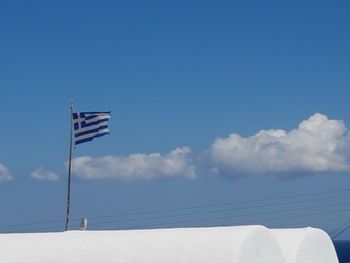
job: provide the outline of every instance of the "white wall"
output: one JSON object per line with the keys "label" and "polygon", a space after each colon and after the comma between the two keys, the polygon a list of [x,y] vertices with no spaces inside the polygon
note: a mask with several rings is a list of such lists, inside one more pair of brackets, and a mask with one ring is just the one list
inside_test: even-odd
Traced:
{"label": "white wall", "polygon": [[335,249],[333,243],[327,233],[319,229],[308,227],[307,228],[287,229],[271,229],[271,231],[276,238],[279,243],[281,248],[284,252],[287,263],[308,263],[312,262],[323,263],[338,263],[338,261]]}
{"label": "white wall", "polygon": [[[235,227],[181,228],[149,230],[113,231],[71,231],[59,233],[0,234],[0,262],[9,263],[107,263],[111,262],[132,263],[282,263],[286,262],[309,263],[333,263],[337,262],[333,245],[324,238],[324,232],[320,233],[316,230],[309,231],[292,229],[280,230],[270,230],[262,226],[237,226]],[[316,253],[318,248],[329,252],[326,258],[330,261],[325,261],[319,258],[320,253]],[[314,248],[309,244],[315,243]]]}
{"label": "white wall", "polygon": [[61,233],[17,234],[0,234],[0,262],[13,263],[62,263],[66,262],[73,263],[98,263],[111,262],[134,263],[212,263],[216,262],[229,263],[239,262],[250,263],[261,263],[265,262],[274,263],[284,262],[282,252],[272,235],[264,226],[246,226],[242,227],[228,227],[146,230],[122,231],[72,231]]}

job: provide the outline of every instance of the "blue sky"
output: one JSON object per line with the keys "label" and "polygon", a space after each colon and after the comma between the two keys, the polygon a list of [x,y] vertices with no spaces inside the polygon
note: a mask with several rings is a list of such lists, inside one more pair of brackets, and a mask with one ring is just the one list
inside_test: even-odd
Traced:
{"label": "blue sky", "polygon": [[[16,1],[1,1],[0,8],[0,108],[2,116],[0,163],[1,231],[32,230],[37,226],[51,230],[61,230],[64,226],[69,127],[69,103],[73,100],[78,111],[112,111],[109,136],[76,147],[73,155],[81,161],[73,168],[72,218],[89,217],[92,229],[154,226],[190,226],[259,223],[273,227],[312,225],[331,231],[350,219],[347,200],[349,196],[348,188],[350,160],[348,128],[350,121],[348,106],[350,77],[349,70],[350,22],[348,1],[218,1],[45,1]],[[78,221],[73,221],[72,227],[78,227]],[[261,200],[246,204],[246,200]],[[25,222],[39,225],[21,225]],[[49,224],[41,222],[58,220]]]}

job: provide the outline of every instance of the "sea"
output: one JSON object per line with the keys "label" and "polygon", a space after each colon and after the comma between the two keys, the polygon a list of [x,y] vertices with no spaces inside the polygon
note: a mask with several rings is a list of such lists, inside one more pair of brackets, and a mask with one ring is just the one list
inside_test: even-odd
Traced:
{"label": "sea", "polygon": [[340,263],[350,263],[350,240],[338,240],[340,241],[335,241],[333,242],[338,256],[339,262]]}

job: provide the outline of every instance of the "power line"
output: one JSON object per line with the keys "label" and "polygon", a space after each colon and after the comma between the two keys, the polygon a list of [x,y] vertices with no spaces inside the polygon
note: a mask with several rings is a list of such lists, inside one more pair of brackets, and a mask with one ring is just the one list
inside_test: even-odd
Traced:
{"label": "power line", "polygon": [[30,233],[34,231],[47,232],[45,231],[56,232],[61,232],[62,230],[62,226],[57,226],[55,227],[46,227],[30,228],[22,229],[6,232],[1,232],[4,233]]}
{"label": "power line", "polygon": [[[208,222],[218,220],[225,220],[234,218],[236,217],[231,215],[229,216],[225,216],[210,218],[206,218],[191,220],[186,220],[171,222],[158,223],[152,224],[140,225],[136,225],[128,227],[118,228],[111,228],[115,230],[117,229],[119,230],[140,229],[144,229],[158,227],[171,226],[175,226],[181,224],[197,223],[204,222]],[[259,220],[258,224],[261,224],[261,221],[268,220],[269,222],[274,221],[280,221],[284,219],[296,218],[327,214],[332,213],[332,215],[343,213],[349,213],[350,210],[346,210],[342,209],[343,210],[338,210],[318,212],[295,215],[289,215],[281,217],[270,217]],[[46,227],[42,228],[35,228],[23,229],[10,232],[13,233],[17,233],[39,231],[45,230],[49,230],[54,232],[62,230],[60,226],[54,229]],[[228,225],[232,226],[233,225],[256,224],[258,223],[255,221],[231,221]],[[219,226],[223,226],[222,224]]]}
{"label": "power line", "polygon": [[[153,214],[160,213],[181,211],[193,209],[213,208],[223,206],[232,206],[241,204],[258,203],[269,201],[286,200],[294,198],[307,197],[317,196],[333,194],[345,192],[349,192],[350,189],[342,189],[340,190],[336,190],[319,192],[302,194],[290,195],[277,197],[273,197],[261,199],[255,199],[238,201],[221,203],[210,204],[175,208],[153,210],[132,212],[128,213],[114,214],[95,216],[89,217],[89,219],[96,219],[116,217],[120,217]],[[348,196],[336,196],[334,197],[320,198],[308,200],[299,200],[285,203],[269,204],[263,204],[254,206],[244,207],[240,207],[234,209],[236,210],[243,210],[277,206],[308,203],[316,201],[333,200],[343,198],[348,198]],[[159,219],[163,218],[184,216],[200,214],[204,214],[226,212],[232,210],[233,208],[229,209],[224,209],[211,211],[193,212],[188,213],[180,215],[167,215],[149,218],[132,219],[134,220],[138,220]],[[42,221],[20,224],[0,225],[1,228],[12,228],[29,226],[49,224],[60,223],[63,221],[61,220],[52,220],[50,221]],[[73,221],[80,220],[80,218],[72,218]],[[102,225],[104,222],[98,224]],[[130,219],[126,220],[130,222]]]}
{"label": "power line", "polygon": [[350,224],[348,224],[345,228],[330,238],[333,240],[334,239],[343,233],[350,228]]}
{"label": "power line", "polygon": [[[231,219],[236,217],[232,216],[225,216],[213,218],[209,218],[192,220],[187,220],[172,222],[162,223],[143,225],[135,225],[130,227],[120,228],[115,228],[119,230],[136,229],[142,229],[154,227],[166,226],[170,226],[189,223],[208,222],[206,221],[216,220]],[[346,212],[346,213],[350,212],[350,210],[346,210],[342,209],[343,210],[328,211],[298,215],[288,215],[290,216],[268,218],[262,219],[265,220],[273,221],[287,219],[298,217],[298,218],[303,217],[313,216],[331,213],[335,214],[342,213]],[[248,224],[247,223],[247,221],[234,221],[230,222],[230,225]]]}
{"label": "power line", "polygon": [[[346,202],[344,203],[327,205],[313,206],[298,208],[279,210],[275,211],[261,212],[257,212],[245,214],[231,215],[229,217],[241,218],[244,217],[257,216],[275,214],[299,211],[315,209],[329,207],[339,207],[345,205],[349,205],[350,203],[350,202]],[[166,215],[153,217],[148,217],[140,218],[128,219],[109,221],[95,223],[89,224],[92,226],[111,224],[127,222],[143,221],[150,220],[161,219],[179,217],[202,214],[208,214],[212,212],[210,211],[204,211],[200,213],[197,212],[181,214],[170,215]]]}
{"label": "power line", "polygon": [[346,220],[348,221],[346,222],[341,225],[336,229],[330,233],[331,237],[332,240],[339,236],[339,235],[343,233],[348,229],[349,229],[350,225],[350,220]]}
{"label": "power line", "polygon": [[[320,225],[321,222],[330,222],[332,218],[332,221],[339,220],[349,219],[349,215],[346,214],[341,216],[335,216],[334,214],[330,214],[328,213],[317,219],[317,223],[312,223],[313,226]],[[310,226],[309,220],[301,219],[303,220],[293,220],[293,223],[281,224],[272,224],[273,228],[282,228],[295,227]],[[328,234],[331,235],[332,231],[327,231]],[[267,223],[267,225],[272,225],[269,223]],[[336,214],[341,214],[340,212]],[[346,211],[345,211],[343,212],[348,212]],[[326,229],[322,228],[323,229],[325,230]]]}
{"label": "power line", "polygon": [[[52,224],[57,223],[61,223],[64,221],[62,220],[53,220],[49,221],[45,221],[35,222],[19,224],[12,224],[4,225],[0,225],[0,228],[11,228],[27,226],[39,225]],[[70,221],[75,220],[79,220],[77,219],[73,219]]]}
{"label": "power line", "polygon": [[342,224],[334,230],[330,232],[330,235],[334,235],[335,234],[340,230],[342,229],[350,223],[350,220],[347,220],[346,222]]}
{"label": "power line", "polygon": [[[231,208],[215,210],[199,211],[180,214],[163,215],[163,216],[152,217],[152,219],[155,218],[163,218],[177,216],[184,216],[202,214],[216,213],[241,210],[245,210],[261,208],[274,207],[292,205],[309,203],[317,201],[334,200],[338,199],[349,198],[349,196],[338,196],[336,197],[330,197],[318,199],[306,200],[300,200],[291,202],[283,203],[268,204],[252,206],[246,206]],[[122,217],[121,213],[120,215],[98,216],[93,217],[89,217],[89,219],[111,218],[116,217]],[[134,220],[136,219],[122,219],[119,221],[127,221]],[[145,220],[150,218],[140,218],[136,220]],[[178,210],[173,209],[175,210],[169,210],[169,212],[176,211]]]}
{"label": "power line", "polygon": [[[236,205],[240,204],[260,202],[280,200],[283,199],[289,199],[298,197],[313,196],[328,194],[338,193],[343,192],[350,192],[350,189],[343,189],[341,190],[328,191],[320,192],[294,195],[284,196],[269,198],[259,199],[255,199],[239,201],[220,203],[209,204],[203,205],[191,206],[176,208],[163,209],[159,209],[144,211],[139,211],[127,213],[122,213],[105,215],[91,216],[87,217],[90,219],[100,218],[117,217],[122,217],[127,216],[138,215],[169,212],[175,211],[188,210],[204,208],[223,206]],[[300,202],[304,202],[304,199],[303,201]],[[327,199],[322,199],[325,200]]]}

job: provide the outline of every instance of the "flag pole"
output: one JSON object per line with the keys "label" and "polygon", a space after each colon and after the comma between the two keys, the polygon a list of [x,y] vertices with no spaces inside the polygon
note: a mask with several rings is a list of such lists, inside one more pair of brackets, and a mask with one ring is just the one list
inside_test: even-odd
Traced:
{"label": "flag pole", "polygon": [[71,175],[72,161],[73,133],[73,103],[71,103],[70,108],[70,132],[69,151],[69,156],[68,171],[68,175],[67,194],[67,209],[66,214],[65,231],[67,231],[69,230],[70,212],[70,205],[71,185]]}

